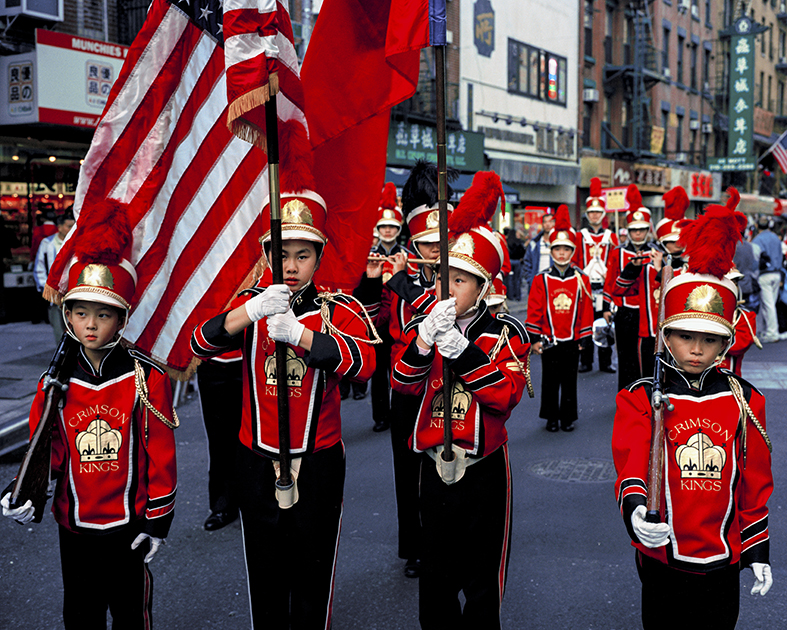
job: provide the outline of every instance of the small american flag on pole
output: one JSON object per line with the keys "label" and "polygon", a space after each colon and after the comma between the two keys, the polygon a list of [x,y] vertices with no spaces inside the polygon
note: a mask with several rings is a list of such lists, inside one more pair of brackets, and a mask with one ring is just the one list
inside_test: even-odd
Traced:
{"label": "small american flag on pole", "polygon": [[80,174],[74,206],[77,224],[52,268],[48,281],[49,296],[65,291],[73,241],[79,237],[79,216],[107,197],[128,203],[133,231],[132,261],[138,276],[136,295],[124,338],[157,360],[175,370],[186,370],[192,358],[188,343],[193,326],[223,309],[260,258],[260,210],[268,191],[267,164],[265,153],[264,104],[273,88],[279,87],[278,114],[281,120],[305,121],[298,63],[286,0],[153,0],[145,24],[129,50],[128,57],[111,93]]}
{"label": "small american flag on pole", "polygon": [[769,152],[773,152],[775,158],[781,168],[782,172],[787,174],[787,131],[784,131],[774,143],[769,150]]}

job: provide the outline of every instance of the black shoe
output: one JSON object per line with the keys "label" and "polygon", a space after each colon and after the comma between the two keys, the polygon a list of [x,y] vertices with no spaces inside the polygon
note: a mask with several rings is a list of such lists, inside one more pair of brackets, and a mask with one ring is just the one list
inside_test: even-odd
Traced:
{"label": "black shoe", "polygon": [[345,393],[341,392],[340,395],[341,400],[346,400],[349,396],[349,392]]}
{"label": "black shoe", "polygon": [[560,429],[565,432],[572,432],[575,428],[573,421],[566,423],[561,423]]}
{"label": "black shoe", "polygon": [[546,429],[547,431],[552,432],[557,432],[559,429],[559,423],[557,419],[549,419],[551,420],[547,420]]}
{"label": "black shoe", "polygon": [[220,511],[218,512],[212,512],[206,520],[204,524],[204,529],[208,531],[214,531],[222,528],[230,524],[238,518],[238,511]]}
{"label": "black shoe", "polygon": [[366,394],[365,392],[354,392],[353,395],[353,399],[356,400],[361,400],[365,398]]}
{"label": "black shoe", "polygon": [[608,373],[612,373],[612,374],[616,373],[616,369],[614,367],[610,366],[603,366],[605,367],[601,367],[598,369],[602,372]]}
{"label": "black shoe", "polygon": [[578,369],[579,374],[580,373],[584,373],[592,371],[592,365],[580,365]]}
{"label": "black shoe", "polygon": [[373,431],[376,432],[382,432],[388,430],[390,425],[388,421],[375,421],[375,423],[373,427]]}
{"label": "black shoe", "polygon": [[408,559],[405,565],[404,572],[405,577],[412,578],[419,578],[421,569],[421,564],[419,559]]}

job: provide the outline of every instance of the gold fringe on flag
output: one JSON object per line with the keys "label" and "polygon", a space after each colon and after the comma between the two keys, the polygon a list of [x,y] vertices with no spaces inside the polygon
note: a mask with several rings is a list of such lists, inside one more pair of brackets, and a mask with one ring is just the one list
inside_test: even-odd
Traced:
{"label": "gold fringe on flag", "polygon": [[266,104],[272,96],[278,94],[280,90],[279,85],[278,73],[274,72],[269,75],[269,82],[241,96],[228,105],[228,115],[227,126],[232,133],[239,138],[252,144],[265,151],[267,146],[265,133],[260,127],[243,117],[246,113]]}

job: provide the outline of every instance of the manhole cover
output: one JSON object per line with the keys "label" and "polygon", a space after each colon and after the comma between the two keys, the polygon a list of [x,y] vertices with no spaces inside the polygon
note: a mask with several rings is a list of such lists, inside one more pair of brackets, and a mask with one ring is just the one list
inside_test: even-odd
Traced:
{"label": "manhole cover", "polygon": [[587,483],[608,482],[614,481],[617,475],[612,461],[596,459],[573,458],[575,459],[543,460],[530,465],[529,471],[536,476],[555,481]]}

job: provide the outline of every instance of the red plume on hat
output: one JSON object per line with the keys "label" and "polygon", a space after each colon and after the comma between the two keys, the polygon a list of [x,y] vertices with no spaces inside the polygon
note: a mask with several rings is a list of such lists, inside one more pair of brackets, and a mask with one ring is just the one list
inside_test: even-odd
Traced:
{"label": "red plume on hat", "polygon": [[746,225],[746,218],[742,213],[735,211],[740,199],[738,191],[731,187],[727,191],[730,196],[726,205],[710,205],[702,216],[691,222],[682,230],[679,243],[686,247],[686,253],[689,259],[688,271],[692,273],[711,275],[721,278],[732,268],[737,242],[741,240],[741,233]]}
{"label": "red plume on hat", "polygon": [[576,233],[571,224],[568,206],[562,203],[558,208],[555,215],[555,226],[550,232],[548,236],[550,247],[559,245],[563,245],[575,248]]}
{"label": "red plume on hat", "polygon": [[601,181],[597,176],[590,179],[590,188],[589,195],[586,201],[586,209],[596,211],[605,211],[605,203],[601,196],[602,194],[602,188]]}
{"label": "red plume on hat", "polygon": [[456,233],[464,233],[475,227],[485,226],[493,217],[499,201],[505,199],[501,181],[498,175],[494,172],[476,172],[470,188],[466,191],[459,205],[449,217],[448,226],[449,231]]}
{"label": "red plume on hat", "polygon": [[558,208],[555,217],[555,230],[563,230],[567,231],[572,229],[568,208],[566,204],[561,204]]}
{"label": "red plume on hat", "polygon": [[131,232],[128,217],[128,205],[114,199],[107,199],[93,206],[90,212],[84,214],[84,219],[80,222],[79,229],[73,236],[73,253],[80,262],[110,265],[115,265],[119,263],[131,241]]}
{"label": "red plume on hat", "polygon": [[690,201],[684,187],[678,186],[673,188],[663,195],[663,199],[665,204],[665,218],[673,221],[680,220],[685,218],[685,211],[688,209]]}
{"label": "red plume on hat", "polygon": [[643,206],[641,194],[636,184],[630,184],[627,189],[626,199],[629,204],[629,212],[635,211]]}
{"label": "red plume on hat", "polygon": [[397,207],[397,190],[396,185],[392,182],[387,182],[384,187],[381,196],[380,207],[384,209],[393,209]]}

